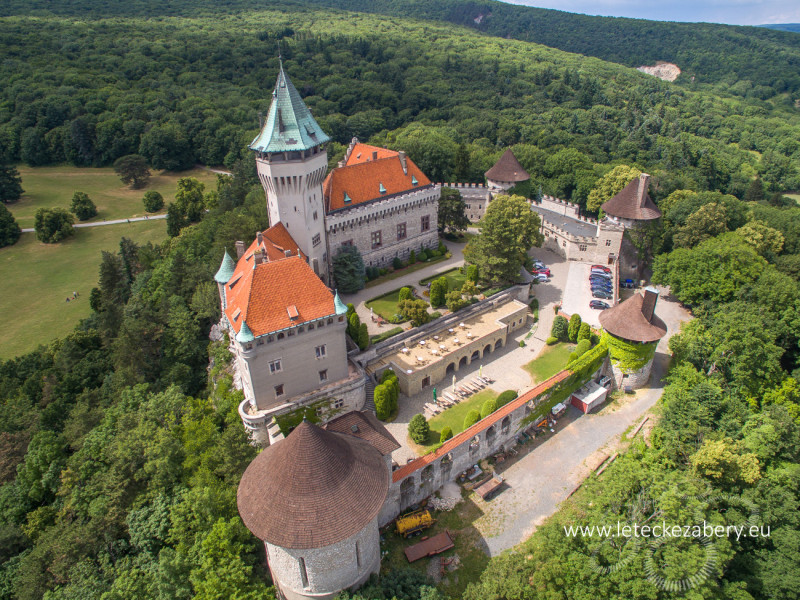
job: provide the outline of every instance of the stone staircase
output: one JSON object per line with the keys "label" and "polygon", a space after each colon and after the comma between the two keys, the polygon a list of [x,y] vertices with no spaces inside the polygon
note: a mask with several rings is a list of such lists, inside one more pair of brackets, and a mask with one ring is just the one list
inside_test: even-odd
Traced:
{"label": "stone staircase", "polygon": [[366,400],[363,409],[365,411],[370,411],[376,414],[376,408],[374,402],[374,393],[375,385],[371,377],[367,376],[367,381],[365,386]]}

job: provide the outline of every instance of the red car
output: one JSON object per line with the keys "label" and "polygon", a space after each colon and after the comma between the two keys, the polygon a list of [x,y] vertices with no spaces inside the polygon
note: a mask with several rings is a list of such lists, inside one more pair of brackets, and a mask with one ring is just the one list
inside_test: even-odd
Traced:
{"label": "red car", "polygon": [[536,268],[533,269],[532,274],[543,274],[550,278],[551,274],[551,273],[550,269],[545,267],[545,268],[536,269]]}
{"label": "red car", "polygon": [[611,269],[605,266],[601,265],[593,265],[592,264],[591,269],[598,269],[603,271],[607,273],[611,273]]}

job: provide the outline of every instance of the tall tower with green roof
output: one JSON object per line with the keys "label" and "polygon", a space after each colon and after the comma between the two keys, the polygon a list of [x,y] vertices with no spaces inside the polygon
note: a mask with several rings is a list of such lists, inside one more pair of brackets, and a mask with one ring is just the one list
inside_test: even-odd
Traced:
{"label": "tall tower with green roof", "polygon": [[259,134],[250,145],[256,156],[258,174],[266,193],[270,225],[282,222],[307,258],[314,272],[327,283],[327,251],[322,184],[327,170],[327,153],[325,145],[330,139],[315,120],[286,73],[281,63],[268,115]]}

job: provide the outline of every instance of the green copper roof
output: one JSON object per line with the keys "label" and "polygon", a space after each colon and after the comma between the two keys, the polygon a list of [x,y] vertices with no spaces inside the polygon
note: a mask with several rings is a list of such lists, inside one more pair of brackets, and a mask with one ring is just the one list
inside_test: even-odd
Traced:
{"label": "green copper roof", "polygon": [[253,151],[266,152],[301,151],[320,145],[330,140],[312,116],[308,108],[286,74],[281,64],[268,116],[259,135],[255,138],[250,147]]}
{"label": "green copper roof", "polygon": [[245,343],[254,341],[254,336],[252,332],[245,322],[243,322],[240,330],[235,337],[236,341],[240,343]]}
{"label": "green copper roof", "polygon": [[235,270],[235,263],[229,254],[225,251],[221,265],[214,278],[216,282],[223,284],[228,282],[232,276]]}
{"label": "green copper roof", "polygon": [[347,306],[343,303],[338,294],[338,290],[336,290],[335,295],[334,301],[335,309],[335,315],[341,315],[347,313]]}

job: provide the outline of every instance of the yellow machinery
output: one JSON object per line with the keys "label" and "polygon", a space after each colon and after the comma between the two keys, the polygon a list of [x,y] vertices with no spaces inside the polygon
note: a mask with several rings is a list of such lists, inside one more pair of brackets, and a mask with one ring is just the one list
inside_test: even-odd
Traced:
{"label": "yellow machinery", "polygon": [[435,521],[432,516],[429,510],[418,510],[400,517],[396,519],[397,532],[407,538],[408,537],[433,525]]}

